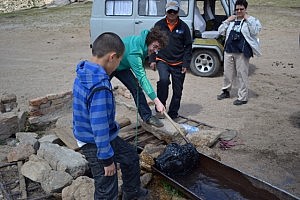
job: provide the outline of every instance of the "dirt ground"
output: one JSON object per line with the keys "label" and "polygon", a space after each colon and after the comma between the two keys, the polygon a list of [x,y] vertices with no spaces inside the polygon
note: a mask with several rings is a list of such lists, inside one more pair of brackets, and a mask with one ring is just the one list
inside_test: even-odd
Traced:
{"label": "dirt ground", "polygon": [[[222,75],[211,78],[196,77],[188,72],[185,82],[180,114],[216,127],[238,130],[238,138],[243,144],[224,151],[216,147],[212,149],[221,157],[222,162],[243,172],[249,174],[300,197],[300,65],[300,23],[300,5],[296,8],[283,8],[266,5],[251,5],[251,1],[249,0],[248,13],[260,19],[263,27],[260,37],[263,53],[263,57],[251,59],[250,78],[250,98],[248,104],[239,107],[232,104],[236,97],[237,89],[232,90],[232,98],[221,101],[216,99],[222,85]],[[0,94],[7,93],[13,93],[17,95],[20,110],[28,110],[28,100],[48,94],[63,92],[71,90],[77,61],[90,58],[89,37],[89,20],[91,4],[73,4],[73,5],[60,8],[42,9],[35,9],[0,16]],[[157,73],[147,69],[147,73],[155,88],[158,74]],[[113,79],[115,85],[120,83]]]}

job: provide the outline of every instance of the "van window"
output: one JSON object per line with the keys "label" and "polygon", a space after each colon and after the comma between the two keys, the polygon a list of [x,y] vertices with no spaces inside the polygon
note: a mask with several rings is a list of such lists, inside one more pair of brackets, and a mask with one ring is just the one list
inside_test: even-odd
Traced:
{"label": "van window", "polygon": [[[161,16],[161,17],[165,15],[165,8],[167,1],[168,0],[139,0],[138,3],[138,15],[143,16]],[[180,7],[179,16],[186,16],[188,15],[189,1],[187,0],[182,0],[177,2],[181,3],[180,4]]]}
{"label": "van window", "polygon": [[189,2],[191,1],[187,0],[182,0],[178,1],[180,4],[180,8],[179,15],[180,17],[184,17],[188,16],[189,12],[188,14],[189,8]]}
{"label": "van window", "polygon": [[132,0],[106,0],[105,7],[105,14],[109,16],[119,15],[120,16],[128,16],[132,15],[133,9],[133,4]]}
{"label": "van window", "polygon": [[143,16],[164,16],[165,14],[165,10],[166,0],[139,0],[138,3],[138,15]]}

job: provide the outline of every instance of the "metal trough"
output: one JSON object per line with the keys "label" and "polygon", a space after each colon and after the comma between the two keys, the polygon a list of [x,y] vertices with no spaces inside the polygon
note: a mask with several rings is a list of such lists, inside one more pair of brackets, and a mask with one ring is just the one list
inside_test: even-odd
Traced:
{"label": "metal trough", "polygon": [[174,187],[178,189],[190,199],[201,200],[234,200],[236,199],[241,200],[245,199],[254,200],[299,200],[299,198],[289,193],[266,182],[228,166],[214,159],[203,154],[200,154],[200,161],[198,166],[190,173],[184,176],[179,176],[169,177],[154,167],[152,169],[166,179]]}
{"label": "metal trough", "polygon": [[[190,199],[201,200],[242,200],[246,199],[253,200],[300,200],[300,198],[293,195],[283,190],[264,181],[252,176],[226,165],[215,159],[200,153],[200,160],[198,166],[190,173],[184,176],[174,176],[172,177],[168,176],[153,166],[152,169],[168,181],[174,187],[179,190]],[[140,153],[146,144],[152,143],[153,144],[159,144],[164,143],[159,140],[150,133],[142,129],[139,133],[130,135],[124,139],[131,143],[135,143],[134,137],[138,136],[138,141],[137,145]],[[198,126],[213,127],[206,124],[180,116],[187,121],[185,123]]]}

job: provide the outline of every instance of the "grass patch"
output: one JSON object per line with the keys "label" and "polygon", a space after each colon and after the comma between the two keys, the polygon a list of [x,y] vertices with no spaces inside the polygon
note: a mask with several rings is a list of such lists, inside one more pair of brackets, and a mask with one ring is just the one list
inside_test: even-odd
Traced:
{"label": "grass patch", "polygon": [[280,7],[284,7],[288,8],[291,7],[296,8],[300,8],[300,1],[298,0],[248,0],[248,6],[255,6],[253,5],[261,6],[265,6]]}
{"label": "grass patch", "polygon": [[180,197],[184,197],[184,194],[165,181],[162,181],[162,184],[165,191],[168,191],[166,192],[173,196]]}

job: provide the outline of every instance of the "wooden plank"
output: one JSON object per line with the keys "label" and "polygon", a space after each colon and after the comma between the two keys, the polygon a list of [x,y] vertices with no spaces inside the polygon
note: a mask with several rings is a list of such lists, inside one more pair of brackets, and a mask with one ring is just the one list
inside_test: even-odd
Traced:
{"label": "wooden plank", "polygon": [[20,183],[19,181],[19,186],[21,194],[21,199],[27,199],[27,195],[26,186],[25,178],[22,174],[21,172],[21,168],[23,164],[23,161],[18,161],[17,164],[18,165],[19,179]]}
{"label": "wooden plank", "polygon": [[[57,136],[67,147],[74,150],[78,150],[79,148],[77,144],[77,142],[73,134],[73,132],[71,128],[67,127],[56,127],[58,128],[54,128],[53,130]],[[131,124],[131,121],[127,118],[121,118],[123,119],[119,119],[118,122],[119,123],[121,128],[122,128]]]}
{"label": "wooden plank", "polygon": [[123,128],[131,124],[131,122],[129,118],[121,118],[116,120],[119,124],[121,129],[122,128]]}
{"label": "wooden plank", "polygon": [[14,161],[15,162],[7,163],[0,163],[0,168],[7,167],[8,166],[15,165],[18,163]]}

